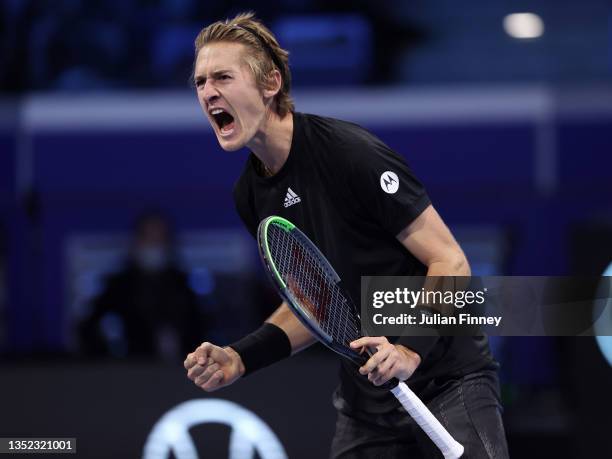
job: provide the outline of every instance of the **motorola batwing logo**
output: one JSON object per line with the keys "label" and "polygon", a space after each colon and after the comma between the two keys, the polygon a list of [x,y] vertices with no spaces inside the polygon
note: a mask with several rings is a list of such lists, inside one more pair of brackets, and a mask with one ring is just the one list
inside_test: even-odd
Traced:
{"label": "motorola batwing logo", "polygon": [[381,187],[385,192],[389,194],[393,194],[397,192],[399,187],[399,179],[396,173],[390,171],[386,171],[381,175],[380,179],[380,183]]}
{"label": "motorola batwing logo", "polygon": [[205,451],[200,455],[189,433],[190,428],[197,425],[207,423],[218,423],[228,425],[232,430],[230,437],[229,454],[229,459],[248,459],[255,458],[255,451],[261,459],[287,459],[286,453],[281,443],[269,426],[252,412],[232,402],[219,399],[205,399],[185,402],[175,407],[165,414],[154,426],[146,441],[144,448],[143,459],[167,459],[171,457],[178,459],[207,459]]}

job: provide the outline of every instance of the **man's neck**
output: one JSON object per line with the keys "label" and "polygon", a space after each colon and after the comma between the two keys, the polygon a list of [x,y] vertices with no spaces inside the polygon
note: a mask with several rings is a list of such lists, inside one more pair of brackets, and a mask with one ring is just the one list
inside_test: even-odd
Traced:
{"label": "man's neck", "polygon": [[280,170],[288,158],[291,146],[293,134],[293,113],[288,113],[285,117],[281,118],[274,114],[270,115],[264,120],[264,124],[260,130],[247,145],[255,155],[263,164],[268,175],[274,175]]}

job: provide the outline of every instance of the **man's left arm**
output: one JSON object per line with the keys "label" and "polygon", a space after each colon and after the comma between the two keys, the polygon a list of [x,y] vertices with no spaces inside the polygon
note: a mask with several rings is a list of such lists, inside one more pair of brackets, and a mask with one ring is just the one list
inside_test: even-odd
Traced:
{"label": "man's left arm", "polygon": [[[465,255],[448,228],[431,204],[422,213],[396,236],[405,248],[427,267],[427,276],[470,276],[471,271]],[[365,346],[378,350],[360,369],[361,374],[368,375],[368,379],[376,385],[380,385],[394,377],[404,381],[409,378],[434,346],[438,338],[434,336],[421,336],[417,337],[403,337],[398,344],[392,344],[384,337],[363,337],[350,344],[355,349]]]}

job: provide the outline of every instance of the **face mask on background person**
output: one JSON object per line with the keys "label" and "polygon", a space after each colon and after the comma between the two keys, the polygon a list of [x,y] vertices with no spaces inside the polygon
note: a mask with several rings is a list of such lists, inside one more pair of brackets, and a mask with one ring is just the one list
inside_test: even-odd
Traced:
{"label": "face mask on background person", "polygon": [[142,269],[151,272],[156,272],[160,271],[166,267],[168,263],[168,254],[166,248],[162,246],[148,246],[146,247],[141,247],[135,251],[135,263]]}

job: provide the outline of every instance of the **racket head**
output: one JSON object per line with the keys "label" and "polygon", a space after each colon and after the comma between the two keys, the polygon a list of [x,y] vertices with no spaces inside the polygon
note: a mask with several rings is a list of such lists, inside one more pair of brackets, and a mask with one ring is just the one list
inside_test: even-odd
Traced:
{"label": "racket head", "polygon": [[360,365],[367,361],[367,355],[360,354],[349,347],[349,342],[362,336],[360,328],[360,318],[350,298],[341,285],[340,278],[326,258],[309,238],[288,220],[277,216],[270,216],[260,222],[257,233],[259,253],[268,274],[279,293],[299,320],[316,338],[330,349]]}

